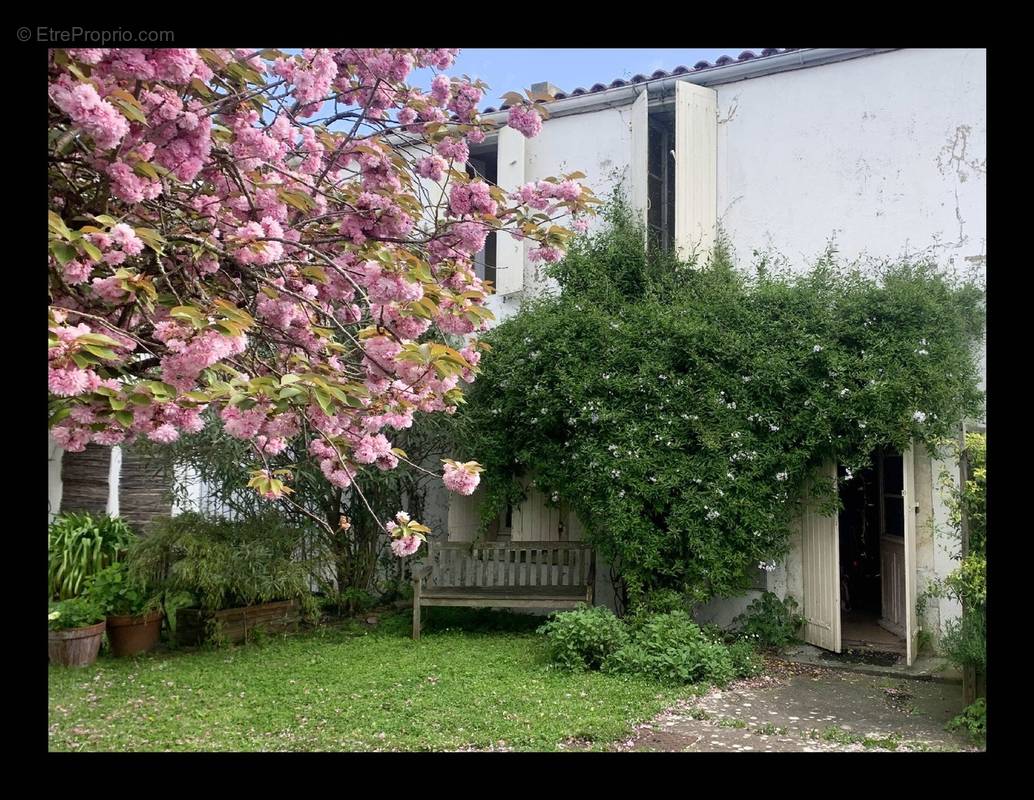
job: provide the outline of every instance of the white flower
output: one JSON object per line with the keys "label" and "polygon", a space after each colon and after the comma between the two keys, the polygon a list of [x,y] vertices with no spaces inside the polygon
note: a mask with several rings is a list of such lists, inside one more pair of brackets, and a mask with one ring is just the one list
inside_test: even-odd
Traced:
{"label": "white flower", "polygon": [[775,569],[776,565],[774,561],[768,562],[762,561],[758,561],[758,568],[767,572],[771,572]]}
{"label": "white flower", "polygon": [[719,517],[720,515],[718,511],[713,509],[708,511],[708,512],[704,517],[709,521],[713,520]]}
{"label": "white flower", "polygon": [[858,424],[859,428],[864,430],[867,426],[867,423],[863,421],[859,421]]}
{"label": "white flower", "polygon": [[535,359],[539,357],[540,353],[541,352],[537,350],[530,352],[530,358]]}
{"label": "white flower", "polygon": [[788,474],[785,470],[781,472],[777,473],[775,477],[779,481],[786,481],[788,478]]}
{"label": "white flower", "polygon": [[821,351],[823,348],[819,345],[815,345],[813,348],[813,352],[817,353]]}
{"label": "white flower", "polygon": [[741,433],[737,431],[735,431],[731,433],[731,437],[734,439],[739,439],[741,435]]}
{"label": "white flower", "polygon": [[770,424],[769,428],[771,432],[777,432],[781,429],[780,428],[779,426],[774,424]]}
{"label": "white flower", "polygon": [[850,391],[846,388],[844,388],[840,390],[839,395],[840,397],[844,397],[848,395]]}
{"label": "white flower", "polygon": [[928,351],[925,349],[920,349],[916,351],[917,353],[918,354],[923,356],[928,355]]}
{"label": "white flower", "polygon": [[927,415],[923,412],[917,410],[912,416],[913,420],[919,423],[923,423],[925,420]]}
{"label": "white flower", "polygon": [[401,524],[406,524],[410,522],[410,516],[405,511],[401,511],[396,514],[396,520]]}
{"label": "white flower", "polygon": [[752,380],[752,376],[748,376],[744,375],[746,376],[741,376],[744,383],[748,383]]}

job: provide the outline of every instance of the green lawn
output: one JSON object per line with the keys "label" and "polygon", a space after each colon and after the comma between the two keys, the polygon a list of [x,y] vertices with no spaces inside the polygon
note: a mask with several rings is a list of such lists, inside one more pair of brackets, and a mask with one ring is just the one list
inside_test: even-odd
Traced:
{"label": "green lawn", "polygon": [[[592,673],[568,674],[547,668],[539,639],[529,629],[536,621],[502,615],[449,613],[452,609],[433,609],[426,633],[418,643],[407,637],[408,616],[385,617],[377,630],[327,629],[235,648],[172,651],[123,661],[102,656],[93,667],[82,669],[49,667],[49,742],[51,750],[262,750],[438,750],[481,749],[552,750],[569,738],[588,740],[596,747],[619,738],[669,704],[694,692],[692,687],[672,688],[641,680]],[[485,620],[494,620],[495,630],[485,630]]]}

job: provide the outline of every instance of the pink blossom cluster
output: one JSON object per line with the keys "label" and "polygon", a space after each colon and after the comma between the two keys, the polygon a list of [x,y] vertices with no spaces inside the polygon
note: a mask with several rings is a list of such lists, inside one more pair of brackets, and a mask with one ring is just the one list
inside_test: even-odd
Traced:
{"label": "pink blossom cluster", "polygon": [[419,281],[412,280],[406,276],[386,270],[382,265],[372,261],[367,261],[363,268],[363,277],[370,302],[379,304],[390,303],[394,301],[407,302],[419,300],[423,295],[423,290]]}
{"label": "pink blossom cluster", "polygon": [[521,133],[528,138],[532,138],[536,136],[541,132],[542,124],[542,118],[534,108],[526,105],[516,105],[509,108],[508,119],[508,125]]}
{"label": "pink blossom cluster", "polygon": [[[460,351],[469,368],[447,375],[426,346],[452,335],[465,337],[488,328],[487,287],[475,274],[473,260],[491,229],[513,230],[527,218],[497,202],[488,183],[453,175],[446,208],[429,208],[418,179],[442,181],[485,135],[477,113],[482,86],[437,74],[426,93],[404,83],[415,68],[447,69],[457,55],[455,49],[317,48],[291,56],[245,49],[78,48],[48,61],[52,141],[51,208],[65,226],[51,225],[52,316],[48,390],[59,412],[51,429],[56,441],[71,450],[144,438],[165,444],[202,429],[206,407],[228,434],[253,444],[255,462],[285,462],[299,438],[330,484],[348,489],[362,469],[393,469],[400,462],[390,432],[410,428],[417,413],[455,412],[460,381],[473,382],[481,354],[471,341]],[[591,213],[579,183],[540,181],[519,189],[513,199],[539,210]],[[480,481],[476,463],[447,465],[443,479],[452,490],[470,494]],[[522,106],[510,112],[510,124],[528,137],[542,129],[536,110]],[[406,519],[393,549],[401,555],[413,553],[423,537]],[[330,125],[321,118],[339,108],[361,116],[362,126]],[[549,261],[559,256],[554,235],[531,256]],[[90,345],[100,355],[83,362],[81,335],[106,335]],[[393,141],[400,127],[423,146],[410,150]]]}
{"label": "pink blossom cluster", "polygon": [[94,146],[98,152],[110,150],[116,147],[129,132],[129,125],[126,119],[116,107],[101,97],[94,86],[88,83],[75,83],[66,75],[50,86],[50,94],[55,104],[71,118],[72,122],[88,136],[92,138]]}
{"label": "pink blossom cluster", "polygon": [[471,461],[466,464],[446,460],[443,472],[443,482],[448,489],[459,494],[469,496],[474,492],[480,482],[479,467]]}
{"label": "pink blossom cluster", "polygon": [[491,198],[489,185],[482,181],[473,181],[466,184],[458,184],[453,187],[450,193],[450,208],[453,214],[460,216],[475,214],[495,215],[499,204]]}

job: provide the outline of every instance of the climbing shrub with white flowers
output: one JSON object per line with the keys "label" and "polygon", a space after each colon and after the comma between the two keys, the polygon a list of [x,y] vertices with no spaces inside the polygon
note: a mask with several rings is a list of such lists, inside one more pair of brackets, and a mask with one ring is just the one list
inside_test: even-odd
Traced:
{"label": "climbing shrub with white flowers", "polygon": [[[362,493],[355,479],[362,470],[390,470],[409,460],[391,435],[412,425],[415,414],[452,413],[463,398],[458,383],[474,381],[479,355],[476,338],[493,317],[484,304],[493,287],[477,277],[473,260],[491,231],[530,241],[529,259],[554,262],[573,233],[564,223],[582,224],[597,202],[575,173],[504,189],[467,176],[468,145],[482,143],[495,126],[477,113],[485,84],[444,74],[458,53],[454,49],[307,49],[296,55],[272,49],[187,49],[82,48],[51,50],[48,55],[49,388],[51,436],[68,451],[140,439],[166,444],[203,429],[205,409],[211,409],[227,434],[246,443],[249,486],[266,499],[290,506],[297,466],[282,457],[300,449],[332,487]],[[508,124],[528,138],[540,132],[549,95],[508,93]],[[447,464],[443,478],[456,492],[471,493],[478,480],[478,464]],[[404,542],[395,552],[410,554],[424,534],[421,525],[399,519],[378,523]],[[427,70],[428,88],[410,85],[416,70]]]}
{"label": "climbing shrub with white flowers", "polygon": [[[759,261],[752,272],[734,269],[723,245],[710,265],[683,264],[653,248],[644,252],[642,235],[619,198],[606,211],[608,225],[595,236],[576,239],[564,259],[549,269],[562,292],[534,300],[483,339],[492,347],[480,362],[482,373],[461,413],[459,442],[484,465],[484,523],[524,497],[521,481],[530,479],[545,495],[576,510],[594,546],[621,572],[631,602],[657,589],[675,589],[698,601],[742,591],[754,570],[784,556],[802,488],[814,467],[829,458],[860,469],[878,446],[906,447],[912,437],[929,443],[955,430],[964,415],[977,415],[982,404],[973,352],[983,333],[983,288],[978,280],[952,276],[918,261],[883,264],[861,271],[841,266],[831,252],[801,275]],[[811,493],[834,503],[833,486],[815,485]]]}

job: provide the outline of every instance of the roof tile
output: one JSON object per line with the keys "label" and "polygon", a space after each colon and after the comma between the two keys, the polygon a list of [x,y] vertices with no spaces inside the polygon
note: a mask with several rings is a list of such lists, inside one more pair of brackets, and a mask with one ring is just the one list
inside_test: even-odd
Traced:
{"label": "roof tile", "polygon": [[[691,69],[683,65],[676,66],[670,73],[658,68],[651,75],[637,74],[628,79],[617,78],[608,84],[597,82],[587,89],[578,86],[569,93],[557,92],[554,99],[562,99],[605,91],[611,88],[617,88],[702,70],[719,69],[726,66],[754,59],[767,57],[794,51],[801,48],[765,48],[758,54],[750,50],[744,50],[735,59],[727,55],[720,56],[713,64],[705,60],[697,61]],[[481,113],[488,114],[508,109],[509,105],[504,102],[498,109],[490,106],[483,109]]]}

